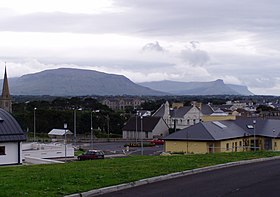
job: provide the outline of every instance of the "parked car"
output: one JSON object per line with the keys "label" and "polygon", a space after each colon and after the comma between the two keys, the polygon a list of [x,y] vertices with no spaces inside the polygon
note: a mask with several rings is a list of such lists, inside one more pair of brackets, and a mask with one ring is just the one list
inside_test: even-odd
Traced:
{"label": "parked car", "polygon": [[152,143],[156,145],[163,145],[164,144],[164,140],[160,139],[154,139],[149,142]]}
{"label": "parked car", "polygon": [[104,159],[104,152],[100,150],[89,150],[87,151],[81,155],[78,156],[78,160],[87,160],[100,159]]}

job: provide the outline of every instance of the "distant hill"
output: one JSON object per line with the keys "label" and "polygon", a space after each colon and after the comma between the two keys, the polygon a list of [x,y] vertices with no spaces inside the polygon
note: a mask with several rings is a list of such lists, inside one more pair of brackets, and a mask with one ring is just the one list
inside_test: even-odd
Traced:
{"label": "distant hill", "polygon": [[168,94],[162,92],[153,90],[134,83],[124,76],[120,75],[110,74],[105,73],[91,70],[87,70],[67,68],[60,68],[58,69],[47,70],[37,73],[24,75],[20,77],[16,78],[10,78],[9,81],[10,91],[12,95],[40,95],[63,96],[73,96],[96,95],[154,95],[156,96]]}
{"label": "distant hill", "polygon": [[140,83],[138,84],[158,91],[162,91],[177,95],[255,95],[251,92],[250,92],[246,86],[237,85],[225,84],[222,79],[217,79],[219,80],[208,82],[184,82],[170,81],[166,80],[162,81],[148,82]]}

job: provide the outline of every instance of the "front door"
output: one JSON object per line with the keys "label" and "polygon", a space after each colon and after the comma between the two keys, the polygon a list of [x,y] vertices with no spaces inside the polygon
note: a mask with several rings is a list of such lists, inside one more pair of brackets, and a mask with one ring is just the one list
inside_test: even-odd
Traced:
{"label": "front door", "polygon": [[270,138],[265,138],[264,143],[264,150],[272,150],[272,139]]}

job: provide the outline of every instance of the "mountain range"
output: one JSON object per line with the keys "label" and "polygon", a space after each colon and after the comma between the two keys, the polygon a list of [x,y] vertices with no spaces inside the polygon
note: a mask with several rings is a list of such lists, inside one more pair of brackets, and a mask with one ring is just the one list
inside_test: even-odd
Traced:
{"label": "mountain range", "polygon": [[123,75],[110,74],[91,70],[68,68],[58,68],[21,76],[22,77],[9,78],[10,91],[12,95],[39,95],[62,96],[75,96],[96,95],[98,96],[135,95],[139,96],[144,95],[148,96],[181,95],[253,95],[246,86],[225,84],[222,80],[218,80],[210,82],[184,82],[168,81],[148,82],[137,84],[134,83]]}
{"label": "mountain range", "polygon": [[167,92],[171,94],[178,95],[255,95],[251,92],[250,92],[246,86],[227,84],[224,83],[223,80],[219,79],[215,81],[205,82],[182,82],[163,80],[165,81],[158,81],[150,82],[138,83],[141,85],[158,91],[162,91]]}
{"label": "mountain range", "polygon": [[10,91],[12,95],[39,95],[62,96],[74,96],[97,95],[103,96],[104,95],[154,95],[158,96],[167,94],[157,91],[149,89],[151,88],[144,87],[134,83],[127,78],[121,75],[109,74],[92,70],[88,70],[68,68],[61,68],[57,69],[47,70],[37,73],[24,75],[20,77],[14,78],[10,78],[9,81]]}

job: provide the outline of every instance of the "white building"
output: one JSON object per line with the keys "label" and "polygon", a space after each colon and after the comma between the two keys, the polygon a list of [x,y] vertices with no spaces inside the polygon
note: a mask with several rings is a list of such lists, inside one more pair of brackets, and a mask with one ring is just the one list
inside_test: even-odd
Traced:
{"label": "white building", "polygon": [[22,164],[22,141],[26,141],[26,137],[23,131],[18,123],[11,114],[1,108],[0,109],[0,165],[5,165]]}
{"label": "white building", "polygon": [[169,128],[165,121],[160,117],[153,117],[145,116],[141,117],[137,116],[138,117],[131,117],[123,128],[123,139],[146,139],[161,138],[167,136],[169,133]]}

